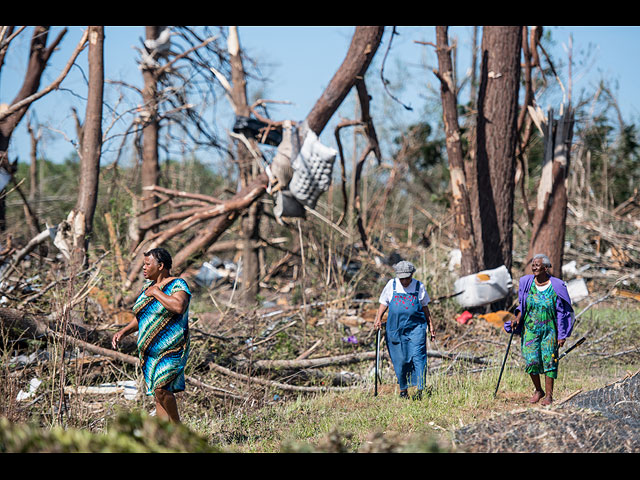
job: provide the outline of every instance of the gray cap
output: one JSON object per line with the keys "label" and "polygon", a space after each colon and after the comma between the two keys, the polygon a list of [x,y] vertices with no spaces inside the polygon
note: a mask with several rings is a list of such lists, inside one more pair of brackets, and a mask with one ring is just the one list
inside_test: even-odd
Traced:
{"label": "gray cap", "polygon": [[406,278],[411,276],[416,270],[413,264],[407,261],[401,261],[396,264],[393,267],[395,271],[398,278]]}

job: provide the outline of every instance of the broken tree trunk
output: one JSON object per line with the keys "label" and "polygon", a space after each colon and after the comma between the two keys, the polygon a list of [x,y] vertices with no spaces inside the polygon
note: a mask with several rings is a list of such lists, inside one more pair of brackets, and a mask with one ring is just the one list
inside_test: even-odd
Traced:
{"label": "broken tree trunk", "polygon": [[[259,293],[260,253],[259,247],[255,246],[259,238],[260,224],[262,209],[259,202],[252,202],[241,215],[241,236],[244,242],[242,257],[242,282],[240,288],[240,296],[246,304],[255,303]],[[237,26],[230,26],[227,44],[231,68],[231,96],[234,110],[237,116],[250,117],[251,110],[248,104],[246,86],[247,82],[246,75],[242,59],[242,52]],[[245,187],[251,183],[258,174],[257,167],[249,149],[257,150],[257,140],[248,138],[249,146],[245,145],[242,141],[238,142],[236,147],[237,155],[236,161],[239,169],[241,187]]]}
{"label": "broken tree trunk", "polygon": [[383,26],[357,26],[345,59],[325,90],[306,118],[307,125],[313,132],[319,135],[351,89],[359,79],[363,78],[374,56],[381,41],[384,28]]}
{"label": "broken tree trunk", "polygon": [[[332,365],[342,365],[356,363],[375,359],[376,352],[362,352],[358,353],[309,359],[283,360],[260,360],[252,362],[252,367],[259,369],[275,369],[298,368],[317,368]],[[465,360],[470,362],[483,364],[488,363],[488,361],[476,356],[461,353],[443,352],[427,350],[427,357]]]}
{"label": "broken tree trunk", "polygon": [[[50,318],[27,314],[23,311],[9,308],[0,308],[0,324],[3,328],[20,330],[21,337],[40,338],[61,339],[63,335],[52,327],[52,322]],[[136,366],[140,363],[139,357],[101,346],[81,339],[67,332],[65,339],[67,343],[92,353],[107,357],[120,362]],[[228,396],[241,399],[241,397],[223,389],[209,385],[196,378],[186,375],[185,380],[194,385],[207,390],[218,396]],[[128,345],[130,349],[135,347],[135,341],[128,339],[123,339],[123,347]],[[111,338],[103,334],[101,340],[91,337],[95,340],[105,342]],[[69,325],[69,332],[80,327],[76,325]]]}
{"label": "broken tree trunk", "polygon": [[457,89],[453,82],[453,68],[451,56],[451,49],[448,43],[448,26],[436,26],[437,52],[439,68],[439,72],[434,72],[441,82],[441,95],[446,138],[446,146],[450,169],[450,181],[453,199],[453,207],[455,218],[455,227],[461,253],[461,275],[469,275],[479,270],[476,254],[476,245],[471,213],[471,207],[465,174],[460,130],[458,122],[457,105]]}
{"label": "broken tree trunk", "polygon": [[274,387],[285,391],[314,392],[341,391],[352,389],[357,387],[313,387],[292,385],[256,377],[249,376],[238,373],[214,363],[210,363],[209,366],[213,370],[236,379],[245,381],[249,383],[255,383],[259,385]]}
{"label": "broken tree trunk", "polygon": [[[541,177],[539,183],[537,201],[533,222],[533,227],[526,267],[529,268],[532,257],[540,253],[547,255],[551,262],[554,276],[562,277],[562,266],[566,223],[567,201],[567,182],[570,164],[570,152],[573,133],[574,119],[574,110],[568,105],[558,120],[553,118],[553,109],[550,110],[546,121],[539,116],[535,119],[544,136],[544,157]],[[530,108],[531,114],[536,115],[534,110]]]}
{"label": "broken tree trunk", "polygon": [[[22,337],[35,338],[47,337],[52,338],[58,338],[62,333],[57,331],[58,323],[56,319],[57,315],[53,314],[47,316],[35,315],[17,309],[0,307],[0,325],[4,328],[18,332]],[[68,338],[72,338],[79,345],[89,344],[87,349],[93,352],[106,355],[105,351],[109,351],[113,353],[118,353],[98,345],[99,343],[104,344],[108,344],[111,339],[107,335],[92,328],[85,327],[75,323],[70,323],[67,327],[66,333]],[[135,349],[135,343],[129,339],[123,342],[123,347],[128,351]]]}
{"label": "broken tree trunk", "polygon": [[67,221],[73,225],[72,234],[73,246],[72,255],[73,263],[79,267],[85,266],[87,262],[87,250],[90,236],[93,230],[93,220],[97,204],[102,143],[102,122],[104,79],[104,26],[88,26],[89,50],[88,54],[89,62],[89,86],[85,120],[82,130],[79,188],[77,202]]}
{"label": "broken tree trunk", "polygon": [[[148,63],[141,64],[144,87],[142,91],[142,101],[141,114],[143,118],[142,137],[142,165],[141,169],[142,203],[141,207],[144,212],[140,219],[140,225],[144,226],[153,222],[158,217],[158,208],[153,208],[154,200],[153,193],[144,188],[157,185],[159,177],[158,139],[160,126],[158,116],[159,95],[158,90],[158,67]],[[146,40],[156,40],[162,28],[158,26],[145,26]],[[148,234],[150,230],[141,230],[138,234],[141,239]]]}

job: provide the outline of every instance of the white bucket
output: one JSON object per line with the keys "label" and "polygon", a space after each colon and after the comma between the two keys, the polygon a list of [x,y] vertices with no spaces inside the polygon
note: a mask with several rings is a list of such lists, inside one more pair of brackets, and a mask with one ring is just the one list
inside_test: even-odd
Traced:
{"label": "white bucket", "polygon": [[513,281],[505,265],[503,265],[495,269],[487,270],[459,278],[454,284],[455,292],[463,292],[455,297],[458,303],[463,307],[470,308],[489,304],[504,298],[509,294],[513,286]]}

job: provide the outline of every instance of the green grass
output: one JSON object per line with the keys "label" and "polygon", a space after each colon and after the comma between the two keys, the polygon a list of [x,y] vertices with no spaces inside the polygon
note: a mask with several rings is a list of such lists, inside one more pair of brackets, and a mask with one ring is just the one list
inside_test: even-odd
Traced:
{"label": "green grass", "polygon": [[[375,398],[372,386],[364,386],[358,390],[304,397],[282,404],[270,405],[255,411],[245,411],[219,418],[206,425],[192,421],[188,415],[184,417],[185,423],[225,449],[237,452],[330,451],[359,452],[376,438],[382,436],[393,440],[395,447],[405,451],[420,449],[452,451],[456,449],[451,441],[454,430],[464,425],[485,419],[494,414],[528,406],[526,402],[532,391],[530,380],[518,367],[505,368],[496,399],[494,395],[499,370],[490,370],[477,374],[457,373],[450,375],[432,375],[428,382],[432,392],[421,400],[401,399],[390,385]],[[576,365],[567,363],[556,384],[556,399],[560,400],[581,387],[585,390],[602,386],[606,381],[602,378],[591,375],[581,376]]]}
{"label": "green grass", "polygon": [[[427,381],[431,394],[418,401],[399,399],[390,370],[386,371],[379,395],[374,398],[372,382],[352,391],[301,397],[286,402],[268,405],[258,410],[240,410],[205,423],[199,422],[186,411],[183,418],[186,423],[217,445],[235,452],[332,451],[356,452],[374,448],[389,448],[390,441],[398,451],[456,451],[452,441],[454,431],[462,426],[489,418],[494,415],[516,409],[529,407],[528,400],[533,390],[529,376],[524,373],[519,346],[515,338],[496,398],[494,394],[504,349],[494,356],[494,367],[477,373],[470,373],[453,365],[447,374],[430,373]],[[555,383],[554,398],[557,403],[579,390],[586,391],[599,388],[638,370],[638,353],[621,356],[607,356],[612,353],[635,347],[640,329],[640,310],[624,303],[618,308],[601,308],[585,313],[566,346],[571,345],[584,334],[589,340],[564,359]],[[380,445],[380,438],[387,439],[386,447]],[[448,366],[446,362],[439,371],[444,373]]]}
{"label": "green grass", "polygon": [[[497,396],[494,395],[507,336],[488,329],[490,343],[481,347],[493,363],[492,367],[472,374],[469,369],[478,367],[443,361],[435,372],[433,359],[427,381],[429,393],[420,400],[400,399],[389,363],[383,362],[383,384],[379,386],[379,395],[374,397],[373,378],[352,390],[311,395],[287,395],[277,390],[244,392],[261,401],[231,404],[191,389],[177,396],[184,426],[196,436],[192,439],[184,432],[178,441],[169,433],[161,444],[124,444],[113,435],[129,431],[127,425],[140,425],[148,421],[135,416],[152,409],[152,401],[148,398],[125,407],[135,418],[131,421],[107,413],[103,426],[93,427],[93,434],[84,429],[86,435],[103,435],[101,439],[72,435],[70,426],[63,448],[67,451],[97,449],[101,451],[201,451],[210,447],[213,451],[252,453],[257,452],[413,452],[462,451],[452,441],[454,432],[460,427],[484,420],[498,414],[530,407],[527,401],[533,391],[531,381],[524,371],[518,342],[515,337]],[[553,398],[558,402],[579,390],[586,391],[602,387],[638,370],[640,363],[637,341],[640,333],[640,310],[622,301],[618,306],[594,309],[582,317],[568,345],[585,335],[588,341],[562,360]],[[62,432],[46,433],[47,428],[41,426],[42,432],[28,431],[29,436],[38,435],[39,440],[27,444],[8,437],[4,440],[6,450],[11,447],[51,452],[50,442],[60,442]],[[472,332],[487,336],[478,325]],[[276,393],[285,399],[273,401]],[[286,338],[277,341],[286,347]],[[150,431],[157,427],[145,424]],[[615,355],[630,350],[629,354]]]}

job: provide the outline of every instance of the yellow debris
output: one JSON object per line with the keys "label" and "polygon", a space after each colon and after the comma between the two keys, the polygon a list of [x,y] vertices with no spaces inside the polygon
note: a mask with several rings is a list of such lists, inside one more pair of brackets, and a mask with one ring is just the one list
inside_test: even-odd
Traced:
{"label": "yellow debris", "polygon": [[614,292],[617,296],[623,297],[630,298],[640,301],[640,293],[633,292],[616,288]]}
{"label": "yellow debris", "polygon": [[502,328],[504,324],[508,319],[512,321],[516,318],[513,314],[507,311],[498,311],[496,312],[492,312],[482,315],[478,315],[478,317],[485,320],[489,323],[497,327]]}

